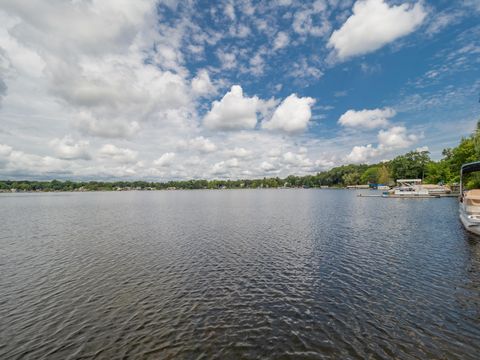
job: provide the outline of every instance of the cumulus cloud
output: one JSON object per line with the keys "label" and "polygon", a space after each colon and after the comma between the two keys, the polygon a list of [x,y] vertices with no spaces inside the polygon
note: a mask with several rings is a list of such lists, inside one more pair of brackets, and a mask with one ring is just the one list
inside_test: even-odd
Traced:
{"label": "cumulus cloud", "polygon": [[251,129],[255,128],[257,121],[257,108],[259,101],[258,97],[246,97],[243,93],[242,87],[238,85],[234,85],[229,92],[228,91],[220,101],[214,101],[210,110],[206,115],[203,120],[204,125],[208,128],[222,130],[230,130]]}
{"label": "cumulus cloud", "polygon": [[[140,0],[133,3],[129,2],[101,1],[89,3],[77,2],[72,3],[66,2],[41,2],[33,3],[26,1],[4,0],[1,7],[8,12],[14,13],[32,26],[22,27],[22,36],[27,36],[31,39],[35,38],[39,45],[51,48],[67,48],[66,50],[73,51],[78,48],[91,54],[102,53],[106,51],[119,51],[129,44],[136,35],[139,27],[147,21],[146,17],[150,16],[156,2],[148,0]],[[53,29],[60,30],[67,43],[60,42],[44,36]],[[105,27],[105,22],[109,24],[108,28]]]}
{"label": "cumulus cloud", "polygon": [[184,150],[195,150],[203,154],[215,152],[217,148],[216,144],[209,139],[206,138],[202,136],[199,136],[194,138],[187,141],[182,140],[179,144],[177,148]]}
{"label": "cumulus cloud", "polygon": [[[7,53],[14,69],[26,69],[23,58],[39,63],[31,68],[38,68],[34,75],[46,81],[45,89],[63,103],[68,112],[83,114],[73,118],[74,123],[83,133],[103,137],[131,137],[138,132],[140,122],[162,121],[165,111],[191,105],[190,91],[185,72],[181,66],[182,59],[175,55],[178,51],[172,44],[166,45],[161,40],[156,19],[155,0],[142,0],[133,2],[95,1],[90,3],[80,2],[40,2],[33,4],[27,2],[6,0],[1,6],[15,21],[7,22]],[[204,74],[200,72],[196,90],[208,88]],[[156,45],[156,54],[151,49],[154,41]],[[161,64],[153,61],[162,56]],[[146,56],[152,57],[149,62],[144,61]],[[21,57],[18,49],[25,49]]]}
{"label": "cumulus cloud", "polygon": [[230,169],[234,168],[238,168],[240,164],[239,163],[238,159],[234,158],[233,158],[231,159],[230,159],[218,162],[213,165],[211,173],[214,175],[223,175],[228,173]]}
{"label": "cumulus cloud", "polygon": [[89,112],[83,111],[79,113],[74,121],[74,126],[81,132],[85,134],[108,138],[131,138],[140,131],[140,124],[136,121],[129,121],[121,119],[96,118]]}
{"label": "cumulus cloud", "polygon": [[215,95],[216,91],[216,87],[213,84],[211,80],[207,70],[203,69],[202,68],[192,80],[191,85],[193,93],[200,96],[211,95]]}
{"label": "cumulus cloud", "polygon": [[61,159],[68,160],[74,160],[79,159],[86,160],[90,160],[91,156],[89,152],[89,141],[82,140],[75,142],[71,136],[66,136],[60,139],[58,138],[51,140],[49,144],[54,150],[57,157]]}
{"label": "cumulus cloud", "polygon": [[273,172],[278,170],[276,166],[275,166],[269,162],[265,161],[263,161],[260,166],[263,171],[269,172]]}
{"label": "cumulus cloud", "polygon": [[408,3],[390,6],[385,0],[361,0],[356,2],[353,8],[353,13],[345,22],[340,29],[334,31],[329,39],[328,46],[334,49],[336,54],[341,61],[353,56],[365,54],[374,51],[399,38],[407,35],[414,31],[424,20],[427,14],[427,12],[421,1],[414,4]]}
{"label": "cumulus cloud", "polygon": [[368,110],[366,109],[357,111],[355,110],[349,110],[342,115],[341,116],[338,121],[339,124],[346,127],[354,127],[361,128],[370,129],[387,126],[390,118],[394,117],[396,114],[395,110],[391,108],[385,108],[383,109],[376,109]]}
{"label": "cumulus cloud", "polygon": [[[176,178],[248,177],[253,178],[271,175],[307,174],[332,166],[344,157],[348,132],[342,132],[338,138],[329,138],[331,133],[301,134],[318,115],[312,113],[314,99],[293,94],[285,98],[261,99],[275,86],[277,93],[292,94],[291,88],[320,78],[327,69],[320,53],[300,53],[311,46],[309,36],[330,36],[330,19],[347,19],[345,9],[353,2],[317,1],[306,3],[281,0],[276,3],[292,7],[279,9],[275,4],[252,4],[249,0],[238,2],[228,1],[208,7],[214,21],[206,23],[200,6],[191,1],[180,5],[171,0],[105,1],[24,1],[4,0],[0,6],[0,98],[4,97],[0,114],[0,143],[10,144],[0,146],[0,175],[6,177],[68,178],[113,179],[126,176],[132,179],[165,180]],[[390,130],[391,124],[383,124],[382,141],[390,147],[415,140],[408,131]],[[282,59],[280,50],[294,45],[300,52]],[[247,96],[238,84],[220,94],[217,89],[236,83],[249,88]],[[283,71],[271,84],[270,70]],[[380,140],[372,146],[378,151],[386,151]],[[225,19],[224,7],[234,20]],[[254,78],[266,84],[249,82]],[[42,155],[51,150],[51,157]]]}
{"label": "cumulus cloud", "polygon": [[162,154],[159,158],[154,161],[154,165],[160,167],[167,167],[173,164],[174,162],[175,157],[175,153],[169,152]]}
{"label": "cumulus cloud", "polygon": [[291,94],[277,107],[271,119],[262,123],[262,128],[270,130],[278,130],[290,133],[295,133],[303,131],[307,129],[311,116],[311,107],[315,102],[314,98],[306,97],[299,97],[295,94]]}
{"label": "cumulus cloud", "polygon": [[131,163],[136,161],[139,152],[126,148],[121,148],[116,146],[112,144],[106,144],[102,146],[98,152],[98,155],[102,158],[106,159],[110,159],[116,162],[121,163]]}
{"label": "cumulus cloud", "polygon": [[429,151],[429,147],[427,146],[420,146],[422,147],[417,147],[416,150],[418,152],[427,152]]}
{"label": "cumulus cloud", "polygon": [[408,134],[406,127],[402,126],[394,126],[389,129],[385,130],[380,130],[378,136],[379,145],[387,149],[399,149],[406,148],[414,144],[419,140],[420,136],[415,134]]}
{"label": "cumulus cloud", "polygon": [[305,153],[303,152],[296,154],[292,152],[288,152],[283,155],[283,162],[288,165],[292,165],[296,167],[311,167],[313,164],[311,160],[307,158]]}
{"label": "cumulus cloud", "polygon": [[346,156],[346,160],[351,163],[361,163],[366,162],[372,158],[378,156],[382,153],[380,149],[373,147],[371,143],[367,145],[363,146],[354,146],[350,153]]}
{"label": "cumulus cloud", "polygon": [[377,136],[378,144],[376,147],[371,144],[360,146],[354,146],[351,151],[346,157],[347,162],[358,163],[367,162],[371,159],[385,154],[392,151],[402,149],[408,148],[415,144],[423,136],[407,132],[407,128],[403,126],[394,126],[385,130],[380,130]]}
{"label": "cumulus cloud", "polygon": [[38,156],[40,155],[26,153],[15,149],[5,144],[0,144],[0,169],[2,169],[2,173],[12,176],[30,177],[32,176],[39,175],[43,176],[51,174],[55,175],[64,174],[71,174],[70,166],[69,162],[48,156]]}
{"label": "cumulus cloud", "polygon": [[226,154],[230,155],[237,158],[247,158],[252,156],[253,152],[242,147],[235,147],[234,149],[228,150],[227,149]]}

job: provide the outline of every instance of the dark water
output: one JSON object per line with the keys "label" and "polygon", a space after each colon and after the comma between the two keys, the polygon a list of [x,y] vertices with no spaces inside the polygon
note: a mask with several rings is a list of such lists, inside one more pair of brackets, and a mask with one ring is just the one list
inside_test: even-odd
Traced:
{"label": "dark water", "polygon": [[244,190],[240,191],[200,191],[0,195],[0,359],[7,359],[158,359],[323,359],[389,358],[408,359],[478,359],[480,352],[480,241],[465,233],[458,220],[456,198],[430,200],[357,198],[354,191],[315,190]]}

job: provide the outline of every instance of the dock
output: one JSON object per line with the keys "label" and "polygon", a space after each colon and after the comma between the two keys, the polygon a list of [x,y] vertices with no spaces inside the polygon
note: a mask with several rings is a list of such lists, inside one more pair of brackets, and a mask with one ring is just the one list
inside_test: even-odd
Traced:
{"label": "dock", "polygon": [[434,198],[453,197],[457,197],[460,195],[458,194],[445,194],[423,195],[403,195],[387,194],[389,195],[381,194],[358,194],[357,197],[365,197],[386,198],[416,198],[429,199]]}

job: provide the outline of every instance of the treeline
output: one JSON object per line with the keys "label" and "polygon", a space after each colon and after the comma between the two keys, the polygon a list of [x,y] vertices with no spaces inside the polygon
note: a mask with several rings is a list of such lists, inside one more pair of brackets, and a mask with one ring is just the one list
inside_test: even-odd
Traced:
{"label": "treeline", "polygon": [[[126,190],[154,190],[177,189],[221,189],[299,187],[304,187],[308,188],[325,186],[334,187],[342,187],[350,185],[369,184],[380,184],[393,185],[396,179],[405,178],[415,178],[424,179],[424,183],[442,184],[451,184],[459,182],[459,172],[462,164],[474,161],[480,160],[480,122],[478,122],[476,131],[471,135],[462,139],[457,147],[444,149],[442,153],[443,157],[440,161],[431,161],[428,151],[412,151],[386,162],[369,165],[365,164],[340,166],[314,175],[300,176],[291,175],[285,178],[273,178],[233,180],[194,180],[159,182],[135,181],[124,181],[104,182],[94,181],[84,182],[62,181],[55,180],[51,181],[0,181],[0,191],[10,191],[14,189],[18,191],[103,191]],[[467,187],[480,187],[480,177],[476,175],[467,179]]]}

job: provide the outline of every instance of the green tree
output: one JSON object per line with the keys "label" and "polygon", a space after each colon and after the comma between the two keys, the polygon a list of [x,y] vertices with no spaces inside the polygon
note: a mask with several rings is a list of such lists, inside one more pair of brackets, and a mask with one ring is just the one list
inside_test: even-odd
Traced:
{"label": "green tree", "polygon": [[429,151],[412,151],[406,154],[398,156],[391,161],[390,165],[392,172],[393,178],[396,180],[402,178],[424,178],[426,172],[426,168],[427,164],[431,161],[429,155]]}
{"label": "green tree", "polygon": [[348,185],[356,185],[360,184],[360,180],[361,176],[358,172],[350,172],[352,173],[347,173],[342,176],[342,178],[343,184]]}
{"label": "green tree", "polygon": [[375,166],[369,168],[363,172],[362,176],[361,177],[361,183],[364,184],[378,184],[379,182],[379,167]]}
{"label": "green tree", "polygon": [[448,162],[444,160],[437,162],[431,162],[427,164],[427,175],[425,179],[425,183],[437,184],[440,183],[449,183],[452,176]]}
{"label": "green tree", "polygon": [[388,184],[391,182],[391,176],[390,172],[388,168],[385,164],[383,164],[379,167],[378,174],[378,183],[387,185]]}

